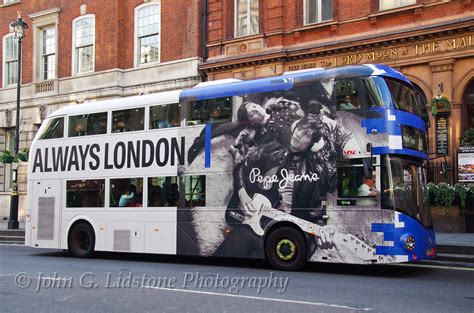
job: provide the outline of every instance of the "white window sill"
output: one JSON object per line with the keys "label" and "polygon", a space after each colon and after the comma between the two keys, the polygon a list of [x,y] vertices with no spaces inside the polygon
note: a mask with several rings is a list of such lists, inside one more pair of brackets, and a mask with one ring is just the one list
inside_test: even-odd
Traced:
{"label": "white window sill", "polygon": [[1,8],[10,6],[21,3],[21,1],[16,1],[18,2],[8,3],[4,3],[0,4],[0,6]]}

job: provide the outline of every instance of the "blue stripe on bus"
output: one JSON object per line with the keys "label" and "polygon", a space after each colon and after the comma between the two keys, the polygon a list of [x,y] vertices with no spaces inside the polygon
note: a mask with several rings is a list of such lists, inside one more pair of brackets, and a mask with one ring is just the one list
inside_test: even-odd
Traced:
{"label": "blue stripe on bus", "polygon": [[372,150],[374,155],[389,154],[395,154],[408,155],[416,157],[425,159],[429,159],[428,155],[425,153],[415,150],[405,148],[401,149],[391,149],[388,147],[373,147]]}
{"label": "blue stripe on bus", "polygon": [[[383,108],[383,109],[378,108],[376,109],[372,109],[369,111],[373,111],[383,113],[385,117],[379,118],[364,118],[361,122],[361,126],[366,128],[366,134],[372,134],[375,129],[378,134],[382,134],[387,133],[391,135],[395,135],[399,136],[402,135],[402,126],[406,125],[417,128],[426,133],[426,126],[424,121],[419,117],[413,114],[399,110]],[[388,116],[394,116],[395,120],[390,120]]]}
{"label": "blue stripe on bus", "polygon": [[[394,244],[392,245],[384,245],[376,246],[376,255],[400,256],[407,255],[409,261],[415,260],[415,255],[418,260],[430,258],[433,256],[427,256],[427,251],[435,247],[436,243],[433,229],[427,229],[418,221],[409,216],[399,212],[395,212],[395,218],[398,219],[397,224],[390,223],[373,223],[371,226],[371,231],[375,233],[382,233],[384,242],[389,242]],[[404,236],[409,235],[415,237],[415,248],[413,252],[409,252],[404,249]],[[401,227],[396,227],[398,224]]]}
{"label": "blue stripe on bus", "polygon": [[180,102],[185,101],[193,101],[242,95],[255,93],[259,93],[283,90],[288,90],[293,88],[293,79],[290,78],[275,77],[271,78],[259,79],[256,80],[228,83],[220,85],[214,85],[199,87],[183,90],[180,94]]}
{"label": "blue stripe on bus", "polygon": [[208,123],[205,126],[205,165],[204,163],[205,168],[210,168],[211,166],[211,140],[212,128],[212,124]]}

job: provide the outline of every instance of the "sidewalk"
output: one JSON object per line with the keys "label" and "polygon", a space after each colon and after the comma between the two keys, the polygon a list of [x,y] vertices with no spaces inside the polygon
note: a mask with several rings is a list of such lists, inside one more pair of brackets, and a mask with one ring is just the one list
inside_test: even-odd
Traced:
{"label": "sidewalk", "polygon": [[474,263],[474,233],[436,233],[436,237],[437,249],[438,254],[436,260],[444,261],[459,262]]}

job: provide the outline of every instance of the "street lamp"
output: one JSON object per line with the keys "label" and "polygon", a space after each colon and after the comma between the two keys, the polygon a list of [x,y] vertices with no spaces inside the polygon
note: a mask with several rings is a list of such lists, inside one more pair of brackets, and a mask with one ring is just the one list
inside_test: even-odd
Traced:
{"label": "street lamp", "polygon": [[[20,138],[19,134],[20,114],[20,100],[21,78],[21,60],[22,40],[25,35],[25,30],[29,27],[22,19],[19,11],[17,19],[10,24],[14,31],[15,37],[18,42],[18,61],[17,84],[17,92],[16,115],[15,140],[15,155],[18,156],[19,150],[19,144]],[[13,178],[11,198],[10,205],[10,218],[8,224],[8,229],[19,229],[18,215],[19,199],[18,193],[17,174],[17,167],[13,167]]]}

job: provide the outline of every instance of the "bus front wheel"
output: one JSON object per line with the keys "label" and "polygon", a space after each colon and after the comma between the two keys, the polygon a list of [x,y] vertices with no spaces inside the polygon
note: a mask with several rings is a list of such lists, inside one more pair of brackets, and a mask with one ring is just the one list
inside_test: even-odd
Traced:
{"label": "bus front wheel", "polygon": [[270,233],[265,243],[265,252],[266,258],[270,265],[275,268],[281,270],[299,270],[305,265],[307,253],[306,240],[302,233],[293,227],[284,226],[276,229]]}
{"label": "bus front wheel", "polygon": [[91,225],[87,223],[80,223],[72,227],[69,235],[68,242],[68,246],[69,250],[75,257],[84,258],[88,258],[92,256],[94,252],[95,242],[95,234],[93,229]]}

